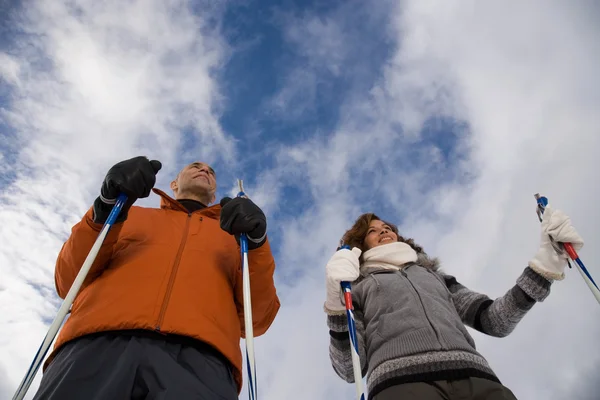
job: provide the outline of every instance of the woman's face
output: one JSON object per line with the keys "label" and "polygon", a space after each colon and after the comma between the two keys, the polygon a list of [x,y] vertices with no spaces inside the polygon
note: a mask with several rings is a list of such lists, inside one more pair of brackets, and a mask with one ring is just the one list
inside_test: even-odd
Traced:
{"label": "woman's face", "polygon": [[373,220],[370,224],[366,235],[364,240],[364,244],[367,250],[377,246],[398,241],[398,236],[392,231],[391,227],[386,224],[380,220]]}

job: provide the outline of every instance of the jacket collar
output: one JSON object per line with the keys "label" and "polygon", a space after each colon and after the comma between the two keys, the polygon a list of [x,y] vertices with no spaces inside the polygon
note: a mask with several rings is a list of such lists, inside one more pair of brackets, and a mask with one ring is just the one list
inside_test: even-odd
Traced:
{"label": "jacket collar", "polygon": [[[153,187],[152,191],[158,195],[159,195],[161,199],[160,206],[161,209],[166,209],[185,212],[188,213],[188,210],[176,200],[168,195],[163,191]],[[215,219],[219,219],[220,217],[221,206],[218,203],[213,205],[194,212],[194,213],[201,214],[207,217]]]}
{"label": "jacket collar", "polygon": [[379,266],[367,268],[360,268],[359,275],[361,279],[368,277],[369,275],[390,273],[391,274],[397,273],[403,270],[407,270],[411,267],[419,264],[413,262],[408,262],[401,267],[403,268],[396,269],[392,269],[386,268]]}
{"label": "jacket collar", "polygon": [[[402,269],[407,269],[415,265],[428,269],[435,272],[437,271],[441,272],[441,268],[439,259],[437,257],[432,259],[428,257],[427,253],[421,252],[417,254],[417,258],[416,262],[410,262],[404,265]],[[385,272],[393,273],[398,271],[387,270],[380,267],[374,268],[360,268],[359,272],[360,276],[360,280],[374,273],[387,273]]]}

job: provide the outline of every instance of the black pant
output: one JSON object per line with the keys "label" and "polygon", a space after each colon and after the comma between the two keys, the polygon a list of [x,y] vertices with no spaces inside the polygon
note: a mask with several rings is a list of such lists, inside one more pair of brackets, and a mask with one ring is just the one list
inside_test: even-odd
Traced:
{"label": "black pant", "polygon": [[459,400],[517,400],[512,392],[501,384],[496,382],[480,378],[465,379],[449,381],[422,382],[402,384],[390,387],[382,391],[373,397],[373,400]]}
{"label": "black pant", "polygon": [[58,353],[43,375],[40,386],[33,400],[104,400],[137,399],[154,400],[238,400],[238,392],[230,367],[222,356],[212,348],[185,344],[149,337],[112,334],[104,334],[80,338],[65,345]]}

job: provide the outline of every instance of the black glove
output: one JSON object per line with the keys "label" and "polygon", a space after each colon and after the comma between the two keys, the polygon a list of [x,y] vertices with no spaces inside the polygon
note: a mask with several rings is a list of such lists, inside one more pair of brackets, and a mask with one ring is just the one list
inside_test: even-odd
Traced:
{"label": "black glove", "polygon": [[220,216],[220,227],[227,232],[235,236],[238,243],[241,234],[246,234],[248,239],[248,246],[249,250],[255,249],[261,246],[265,243],[267,226],[266,218],[261,209],[250,200],[246,198],[239,197],[232,199],[228,197],[224,197],[220,202],[222,208]]}
{"label": "black glove", "polygon": [[129,209],[138,198],[143,198],[148,197],[156,181],[156,175],[163,165],[157,160],[150,161],[147,157],[139,156],[115,164],[107,173],[100,190],[100,196],[94,201],[94,222],[99,223],[105,223],[120,193],[126,194],[128,198],[117,218],[116,223],[122,222],[127,219],[127,214]]}

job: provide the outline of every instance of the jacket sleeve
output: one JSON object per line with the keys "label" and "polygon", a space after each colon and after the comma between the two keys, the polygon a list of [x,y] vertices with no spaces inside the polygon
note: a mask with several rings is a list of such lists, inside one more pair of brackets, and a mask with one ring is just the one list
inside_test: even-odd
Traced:
{"label": "jacket sleeve", "polygon": [[[71,235],[63,245],[58,255],[55,268],[55,287],[60,298],[65,298],[74,281],[98,236],[103,226],[93,222],[93,206],[86,213],[81,221],[74,226],[71,231]],[[119,223],[112,226],[101,247],[82,285],[81,289],[88,285],[101,274],[108,263],[112,255],[114,245],[116,242],[123,224]]]}
{"label": "jacket sleeve", "polygon": [[[347,322],[347,318],[346,314],[327,314],[327,322],[330,337],[329,354],[332,365],[337,375],[349,383],[355,383],[352,358],[351,345]],[[361,365],[362,378],[367,374],[368,366],[364,337],[365,328],[363,314],[361,310],[355,308],[354,313],[357,340]]]}
{"label": "jacket sleeve", "polygon": [[[274,281],[275,262],[273,257],[268,239],[261,247],[249,251],[248,256],[253,325],[253,333],[255,337],[263,335],[271,325],[275,318],[280,308],[280,302],[276,292]],[[235,286],[236,303],[241,326],[241,337],[245,339],[245,326],[243,306],[243,285],[242,272],[240,268]]]}
{"label": "jacket sleeve", "polygon": [[447,275],[443,275],[446,284],[452,296],[456,308],[463,322],[467,325],[487,335],[498,337],[504,337],[511,333],[524,316],[537,302],[541,302],[549,295],[552,282],[538,274],[530,268],[526,267],[514,286],[506,292],[503,296],[493,300],[487,296],[473,291],[458,283],[454,277]]}

